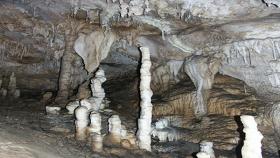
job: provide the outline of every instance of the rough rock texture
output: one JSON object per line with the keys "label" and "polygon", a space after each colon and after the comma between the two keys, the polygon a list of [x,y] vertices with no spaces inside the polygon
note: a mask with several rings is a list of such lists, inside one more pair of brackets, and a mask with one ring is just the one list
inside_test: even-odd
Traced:
{"label": "rough rock texture", "polygon": [[[279,74],[280,70],[279,2],[275,0],[218,0],[80,0],[0,0],[0,63],[1,97],[9,95],[9,78],[13,71],[16,79],[16,88],[20,90],[21,98],[38,96],[47,92],[53,92],[53,97],[43,104],[53,103],[56,95],[56,101],[63,100],[62,107],[77,99],[81,99],[82,106],[90,107],[91,103],[88,95],[90,80],[98,67],[102,67],[106,74],[107,82],[104,87],[106,94],[111,101],[110,108],[121,111],[129,117],[129,124],[137,118],[139,106],[139,94],[137,90],[139,85],[139,68],[141,56],[139,47],[144,46],[149,48],[151,60],[151,89],[155,92],[150,101],[154,104],[153,116],[157,120],[168,119],[178,139],[197,143],[204,139],[214,142],[214,149],[227,150],[234,150],[239,143],[238,122],[236,118],[241,115],[256,115],[259,129],[264,134],[263,145],[264,152],[275,154],[279,148],[279,112],[280,78]],[[135,133],[135,124],[127,127]],[[122,152],[116,149],[108,153],[119,152],[118,157]],[[212,62],[216,57],[219,61]],[[72,112],[75,106],[70,106]],[[161,151],[172,151],[170,149]]]}
{"label": "rough rock texture", "polygon": [[77,53],[83,60],[85,65],[85,69],[90,73],[94,72],[98,67],[101,61],[106,58],[109,52],[112,45],[116,38],[116,36],[113,32],[109,31],[104,32],[100,29],[99,29],[87,35],[81,33],[75,42],[74,48]]}

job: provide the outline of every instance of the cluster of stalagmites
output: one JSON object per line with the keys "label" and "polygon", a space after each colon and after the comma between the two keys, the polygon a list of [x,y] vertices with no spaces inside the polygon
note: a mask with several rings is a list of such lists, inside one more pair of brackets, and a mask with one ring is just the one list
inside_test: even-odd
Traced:
{"label": "cluster of stalagmites", "polygon": [[3,82],[3,80],[0,80],[0,96],[4,97],[19,98],[20,96],[20,91],[18,88],[17,90],[16,79],[14,72],[10,75],[9,80],[8,86],[9,87],[5,88],[2,86]]}
{"label": "cluster of stalagmites", "polygon": [[[102,89],[102,85],[106,80],[105,74],[103,70],[104,69],[99,68],[99,69],[95,74],[95,75],[91,80],[91,84],[90,84],[92,95],[91,97],[80,100],[78,100],[71,102],[67,104],[66,109],[67,109],[69,114],[74,114],[75,109],[80,106],[86,107],[89,111],[97,111],[101,109],[103,109],[111,102],[105,98],[105,93],[103,87]],[[46,106],[46,112],[49,114],[58,114],[61,109],[61,107],[50,106]]]}
{"label": "cluster of stalagmites", "polygon": [[[136,134],[137,142],[134,134],[128,133],[126,129],[122,124],[119,115],[112,115],[108,120],[109,127],[108,129],[109,133],[107,135],[101,132],[102,130],[102,112],[106,105],[104,101],[105,93],[102,85],[106,80],[104,72],[101,68],[96,72],[95,76],[91,81],[90,85],[92,93],[92,97],[69,103],[66,107],[70,115],[71,114],[75,113],[76,119],[75,123],[76,127],[76,139],[80,141],[90,141],[93,152],[102,152],[105,139],[110,141],[110,144],[122,145],[123,147],[134,148],[137,144],[140,149],[151,151],[151,137],[157,137],[160,142],[173,141],[180,139],[180,135],[176,131],[169,123],[167,119],[159,119],[152,127],[152,109],[151,98],[153,94],[150,87],[151,79],[151,75],[150,70],[151,64],[149,48],[145,47],[141,47],[140,49],[142,53],[142,63],[140,71],[141,75],[140,88],[141,101],[140,105],[141,109],[140,117],[138,121],[138,130]],[[185,71],[186,71],[194,82],[197,89],[197,98],[196,103],[198,108],[194,110],[199,118],[207,114],[207,109],[205,109],[205,102],[204,98],[207,97],[206,91],[212,87],[214,76],[217,73],[220,62],[215,58],[206,58],[199,56],[195,56],[186,61]],[[262,136],[260,132],[258,131],[256,122],[252,116],[241,116],[241,120],[244,125],[244,130],[246,137],[242,151],[243,158],[261,158],[261,142]],[[215,158],[212,142],[202,141],[200,145],[200,151],[197,155],[198,158]]]}
{"label": "cluster of stalagmites", "polygon": [[66,107],[66,110],[67,108],[69,114],[73,114],[75,109],[80,105],[86,107],[88,110],[93,111],[97,111],[101,109],[104,109],[109,103],[109,101],[104,99],[105,97],[105,93],[103,87],[102,89],[102,85],[106,80],[106,79],[104,71],[100,68],[96,73],[94,78],[92,79],[91,80],[91,85],[90,85],[92,93],[92,97],[84,99],[83,99],[79,101],[70,102]]}
{"label": "cluster of stalagmites", "polygon": [[[97,152],[101,152],[103,149],[103,144],[104,134],[101,133],[102,127],[102,118],[101,111],[110,103],[106,100],[104,100],[105,96],[105,93],[102,85],[106,80],[104,71],[100,67],[99,70],[95,73],[95,77],[91,81],[91,85],[90,85],[92,93],[92,97],[78,101],[70,102],[66,107],[70,115],[75,113],[76,119],[75,123],[76,127],[76,139],[80,141],[84,141],[89,140],[93,151]],[[118,115],[113,115],[108,119],[109,127],[109,134],[105,137],[113,144],[120,144],[123,142],[127,142],[131,145],[129,147],[135,145],[135,138],[131,137],[127,134],[126,128],[121,124],[121,121]],[[128,148],[127,144],[123,145]]]}
{"label": "cluster of stalagmites", "polygon": [[[76,127],[76,139],[80,141],[85,141],[90,136],[91,146],[92,144],[92,150],[98,152],[102,151],[103,145],[103,136],[101,132],[101,116],[100,111],[105,108],[102,102],[105,96],[104,90],[102,87],[102,83],[106,81],[105,75],[103,70],[99,69],[96,73],[94,78],[91,81],[92,97],[78,101],[72,102],[66,107],[70,114],[72,114],[75,112],[76,119],[75,123]],[[140,102],[141,110],[141,115],[138,121],[137,142],[140,149],[145,149],[151,152],[151,138],[152,106],[151,102],[152,92],[150,86],[151,78],[150,69],[151,65],[149,48],[145,47],[141,47],[140,49],[142,53],[141,80],[140,84],[141,98],[141,104]],[[121,121],[118,115],[113,115],[108,119],[109,127],[109,133],[106,138],[113,144],[122,144],[123,147],[132,147],[136,145],[136,142],[134,134],[128,134],[126,129],[121,123]]]}
{"label": "cluster of stalagmites", "polygon": [[80,141],[85,141],[89,140],[92,148],[92,151],[97,152],[101,152],[103,149],[103,141],[105,136],[109,142],[110,140],[110,144],[119,145],[130,148],[136,145],[135,140],[135,138],[130,135],[128,135],[126,129],[121,123],[121,121],[118,115],[112,115],[108,120],[109,127],[108,131],[109,131],[108,135],[103,134],[101,133],[102,127],[102,117],[99,111],[92,111],[90,112],[87,108],[83,106],[79,106],[75,111],[76,121],[75,120],[76,130],[76,139]]}

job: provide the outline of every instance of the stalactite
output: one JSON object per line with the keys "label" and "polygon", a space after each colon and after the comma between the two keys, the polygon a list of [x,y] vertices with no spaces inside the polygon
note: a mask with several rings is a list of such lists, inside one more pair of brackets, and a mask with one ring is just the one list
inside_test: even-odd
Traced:
{"label": "stalactite", "polygon": [[193,56],[191,57],[186,59],[185,64],[185,71],[195,84],[197,90],[196,91],[196,103],[194,109],[194,114],[199,118],[207,114],[207,106],[208,90],[212,88],[212,86],[214,79],[215,74],[217,73],[221,63],[221,60],[217,58],[213,57],[197,56]]}
{"label": "stalactite", "polygon": [[150,87],[151,77],[150,69],[151,65],[150,54],[149,48],[145,47],[141,47],[140,49],[142,53],[142,57],[141,62],[142,63],[140,71],[141,76],[140,87],[141,100],[140,104],[141,110],[140,117],[138,120],[138,127],[137,136],[140,149],[144,149],[150,151],[151,151],[151,131],[152,113],[152,109],[151,98],[153,94]]}
{"label": "stalactite", "polygon": [[102,30],[98,29],[91,33],[86,35],[87,34],[80,34],[80,35],[75,42],[74,48],[77,54],[82,58],[85,65],[85,69],[90,73],[94,72],[99,66],[100,62],[107,57],[108,54],[113,43],[116,39],[116,34],[109,30],[104,32]]}

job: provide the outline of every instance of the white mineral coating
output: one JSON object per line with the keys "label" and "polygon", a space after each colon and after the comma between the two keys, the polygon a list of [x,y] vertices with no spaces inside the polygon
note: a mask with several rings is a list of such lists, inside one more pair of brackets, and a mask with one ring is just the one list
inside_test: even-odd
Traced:
{"label": "white mineral coating", "polygon": [[161,129],[165,128],[169,126],[169,123],[167,119],[161,119],[155,123],[155,128],[157,129]]}
{"label": "white mineral coating", "polygon": [[275,6],[278,7],[280,6],[280,2],[277,0],[264,0],[265,3],[270,7],[270,6],[275,7]]}
{"label": "white mineral coating", "polygon": [[74,101],[69,103],[68,104],[66,107],[67,111],[68,109],[68,114],[74,114],[75,109],[80,106],[80,102],[77,100],[78,101]]}
{"label": "white mineral coating", "polygon": [[200,144],[200,151],[203,152],[208,153],[206,154],[210,155],[210,158],[215,158],[215,154],[213,148],[213,143],[212,142],[202,141]]}
{"label": "white mineral coating", "polygon": [[153,94],[150,87],[151,78],[150,67],[151,69],[151,64],[149,48],[147,47],[140,47],[141,53],[142,51],[142,56],[141,63],[142,63],[140,71],[141,75],[140,80],[141,78],[140,85],[140,94],[141,100],[140,104],[141,110],[140,117],[138,120],[138,129],[137,134],[138,144],[140,148],[140,149],[144,149],[150,151],[151,151],[151,131],[152,113],[152,109],[151,98]]}
{"label": "white mineral coating", "polygon": [[89,123],[88,117],[89,113],[87,108],[83,106],[78,107],[75,111],[76,121],[75,120],[76,132],[76,139],[81,141],[85,141],[87,137],[87,127]]}
{"label": "white mineral coating", "polygon": [[[210,0],[206,1],[202,0],[183,0],[182,9],[183,10],[188,11],[194,16],[209,19],[213,19],[220,20],[224,19],[225,20],[229,18],[232,19],[245,17],[252,16],[257,16],[252,13],[256,12],[259,12],[264,10],[266,6],[262,3],[262,1],[253,0],[240,3],[240,1],[236,0],[230,1],[230,2],[225,0],[215,1]],[[185,13],[186,12],[182,11],[181,16],[185,14]],[[248,14],[244,14],[245,11]],[[260,13],[263,14],[265,13]]]}
{"label": "white mineral coating", "polygon": [[122,128],[121,121],[118,115],[113,115],[108,119],[109,127],[109,133],[113,142],[118,143],[120,143],[122,135]]}
{"label": "white mineral coating", "polygon": [[262,147],[261,140],[263,139],[263,135],[259,132],[257,128],[257,124],[253,116],[246,115],[242,115],[244,116],[241,116],[241,122],[242,122],[244,127],[243,132],[244,132],[246,136],[245,137],[244,144],[241,151],[242,155],[243,158],[262,158],[262,152],[261,145]]}
{"label": "white mineral coating", "polygon": [[82,99],[80,102],[81,106],[85,107],[89,110],[91,110],[92,106],[92,103],[88,100],[90,99]]}
{"label": "white mineral coating", "polygon": [[208,153],[202,152],[200,152],[196,154],[197,158],[211,158],[210,155],[206,154]]}
{"label": "white mineral coating", "polygon": [[103,136],[101,134],[101,127],[102,129],[101,122],[101,117],[100,113],[95,112],[91,112],[90,117],[90,125],[88,129],[89,133],[90,133],[91,141],[92,151],[97,152],[101,152],[103,149]]}
{"label": "white mineral coating", "polygon": [[207,114],[207,108],[208,90],[212,88],[212,85],[214,81],[214,77],[217,72],[218,72],[221,62],[221,60],[217,58],[213,57],[208,57],[197,55],[186,59],[185,64],[185,70],[188,75],[194,83],[196,87],[197,91],[196,92],[196,103],[194,109],[194,114],[199,118]]}
{"label": "white mineral coating", "polygon": [[151,134],[153,137],[157,137],[158,138],[160,142],[175,141],[176,141],[180,138],[180,134],[176,131],[177,130],[169,126],[169,121],[167,119],[163,118],[163,119],[158,120],[160,121],[155,122],[155,124],[152,130]]}
{"label": "white mineral coating", "polygon": [[110,31],[106,31],[105,33],[101,30],[97,30],[89,34],[80,34],[78,38],[75,42],[74,49],[79,56],[81,56],[84,62],[86,70],[90,73],[95,71],[98,67],[101,61],[107,57],[108,53],[110,50],[111,46],[115,40],[116,37],[114,33]]}
{"label": "white mineral coating", "polygon": [[128,11],[129,5],[127,3],[123,2],[123,0],[118,1],[120,2],[120,13],[122,18],[129,16],[128,15]]}
{"label": "white mineral coating", "polygon": [[61,109],[61,107],[47,106],[46,107],[46,113],[49,114],[55,114],[55,115],[59,114],[59,113]]}
{"label": "white mineral coating", "polygon": [[143,8],[144,3],[143,0],[131,0],[129,4],[129,9],[128,16],[134,16],[132,15],[138,16],[143,15],[144,11],[144,6]]}

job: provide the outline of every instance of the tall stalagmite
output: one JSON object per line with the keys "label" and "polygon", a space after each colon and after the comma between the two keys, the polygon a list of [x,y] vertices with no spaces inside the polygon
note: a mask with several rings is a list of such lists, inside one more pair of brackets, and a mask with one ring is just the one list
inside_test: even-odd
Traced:
{"label": "tall stalagmite", "polygon": [[142,53],[142,59],[141,63],[142,63],[140,71],[141,75],[140,87],[141,103],[140,101],[141,112],[140,117],[138,120],[138,129],[137,134],[138,144],[141,149],[145,149],[146,150],[151,151],[151,129],[152,113],[152,109],[151,98],[153,94],[153,93],[150,87],[151,77],[150,69],[151,67],[150,53],[149,48],[145,47],[141,47],[140,49]]}
{"label": "tall stalagmite", "polygon": [[242,149],[242,157],[245,158],[262,158],[262,152],[261,145],[262,147],[261,140],[263,139],[263,135],[258,131],[257,124],[255,121],[253,116],[245,115],[244,115],[240,117],[244,127],[243,131],[246,135]]}

